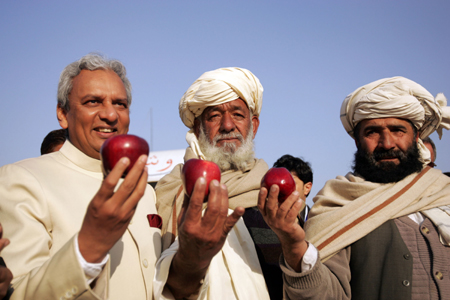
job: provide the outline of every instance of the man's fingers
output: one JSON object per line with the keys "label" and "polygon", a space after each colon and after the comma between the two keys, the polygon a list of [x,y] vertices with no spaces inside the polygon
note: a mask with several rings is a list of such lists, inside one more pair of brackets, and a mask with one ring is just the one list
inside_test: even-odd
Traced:
{"label": "man's fingers", "polygon": [[201,216],[205,191],[206,187],[206,181],[204,177],[200,177],[196,182],[194,186],[194,189],[189,200],[189,204],[187,208],[185,213],[184,222],[197,222],[201,220]]}
{"label": "man's fingers", "polygon": [[140,200],[144,195],[147,186],[148,174],[147,168],[145,166],[144,170],[141,175],[137,184],[132,193],[128,198],[124,204],[122,208],[126,211],[132,212],[134,215],[134,212]]}
{"label": "man's fingers", "polygon": [[4,267],[0,267],[0,299],[4,299],[3,298],[7,293],[9,286],[10,283],[13,277],[13,275],[9,269]]}
{"label": "man's fingers", "polygon": [[297,201],[298,199],[299,201],[299,193],[298,191],[294,191],[283,203],[279,205],[279,208],[277,212],[277,218],[282,219],[288,218],[293,215],[296,217],[299,212],[299,211],[295,212],[294,206]]}
{"label": "man's fingers", "polygon": [[7,239],[0,239],[0,253],[8,244],[9,246],[10,241]]}
{"label": "man's fingers", "polygon": [[257,205],[259,210],[263,216],[266,216],[266,200],[268,192],[266,188],[262,186],[258,195],[258,203]]}
{"label": "man's fingers", "polygon": [[185,217],[185,212],[186,212],[190,202],[190,197],[183,192],[184,193],[184,197],[182,207],[178,216],[177,221],[178,226],[179,228],[184,221]]}
{"label": "man's fingers", "polygon": [[266,213],[269,218],[275,218],[277,214],[278,210],[278,199],[279,189],[278,185],[272,185],[269,190],[268,197],[266,203]]}
{"label": "man's fingers", "polygon": [[[213,180],[210,184],[207,207],[202,219],[202,226],[203,226],[209,229],[215,227],[215,224],[223,222],[227,215],[228,209],[228,197],[225,186],[220,184],[217,180]],[[226,206],[224,211],[223,202],[226,201]]]}
{"label": "man's fingers", "polygon": [[231,231],[234,226],[238,221],[244,214],[245,213],[245,209],[242,207],[236,207],[232,214],[231,214],[227,217],[223,227],[225,236]]}
{"label": "man's fingers", "polygon": [[114,203],[120,204],[125,202],[135,190],[138,184],[142,178],[142,176],[145,171],[147,160],[147,155],[141,155],[135,163],[115,193],[114,197],[112,199]]}
{"label": "man's fingers", "polygon": [[304,206],[304,201],[300,199],[296,200],[298,201],[295,201],[291,208],[289,212],[288,211],[287,220],[289,220],[296,219],[299,214]]}
{"label": "man's fingers", "polygon": [[105,202],[111,198],[114,193],[114,190],[117,184],[123,173],[126,169],[130,163],[130,160],[126,157],[124,157],[119,160],[109,174],[105,177],[99,190],[94,198],[94,202],[100,201]]}

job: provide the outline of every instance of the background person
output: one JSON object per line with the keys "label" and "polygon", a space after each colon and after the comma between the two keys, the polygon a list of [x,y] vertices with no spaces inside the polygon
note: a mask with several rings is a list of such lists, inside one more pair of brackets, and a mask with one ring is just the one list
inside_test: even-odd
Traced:
{"label": "background person", "polygon": [[430,154],[430,159],[431,161],[427,164],[431,167],[435,167],[436,166],[435,162],[437,155],[436,147],[434,143],[430,137],[427,137],[422,140],[425,147],[429,150]]}
{"label": "background person", "polygon": [[59,150],[62,146],[66,140],[66,137],[67,133],[65,129],[57,129],[59,130],[54,130],[48,133],[44,139],[41,145],[40,151],[42,155],[54,152]]}

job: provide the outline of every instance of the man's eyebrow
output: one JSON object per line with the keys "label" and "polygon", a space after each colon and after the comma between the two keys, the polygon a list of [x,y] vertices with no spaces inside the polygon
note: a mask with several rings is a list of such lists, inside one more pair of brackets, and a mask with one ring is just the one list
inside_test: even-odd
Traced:
{"label": "man's eyebrow", "polygon": [[92,99],[101,99],[101,97],[97,95],[89,94],[86,95],[81,98],[81,100]]}
{"label": "man's eyebrow", "polygon": [[232,106],[232,110],[234,110],[245,111],[245,110],[242,106],[234,105],[236,106]]}
{"label": "man's eyebrow", "polygon": [[372,130],[378,129],[382,127],[381,125],[369,125],[365,127],[364,126],[363,131]]}
{"label": "man's eyebrow", "polygon": [[[390,129],[407,129],[407,126],[400,124],[390,124],[386,126],[386,127]],[[385,127],[381,125],[367,125],[363,130],[365,131],[370,130],[374,130],[379,129]]]}
{"label": "man's eyebrow", "polygon": [[[233,111],[237,110],[244,111],[244,108],[241,106],[237,105],[233,105],[232,107],[231,105],[231,110]],[[219,106],[213,106],[212,108],[211,106],[209,111],[223,111],[224,109]]]}
{"label": "man's eyebrow", "polygon": [[386,126],[389,128],[400,129],[407,129],[407,126],[400,124],[392,124],[394,125],[390,125]]}

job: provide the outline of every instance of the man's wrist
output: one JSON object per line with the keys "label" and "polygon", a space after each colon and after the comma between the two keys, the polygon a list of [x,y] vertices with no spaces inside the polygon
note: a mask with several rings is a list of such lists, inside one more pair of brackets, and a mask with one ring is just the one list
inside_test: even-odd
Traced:
{"label": "man's wrist", "polygon": [[289,243],[287,247],[282,245],[283,255],[288,266],[289,265],[294,271],[298,272],[302,272],[302,263],[303,257],[307,251],[309,243],[304,240],[301,242],[293,245]]}
{"label": "man's wrist", "polygon": [[98,277],[106,263],[108,262],[109,258],[109,254],[106,255],[100,263],[91,263],[87,262],[81,253],[79,248],[78,239],[78,235],[77,235],[74,240],[76,256],[84,272],[86,279],[87,284],[91,283]]}

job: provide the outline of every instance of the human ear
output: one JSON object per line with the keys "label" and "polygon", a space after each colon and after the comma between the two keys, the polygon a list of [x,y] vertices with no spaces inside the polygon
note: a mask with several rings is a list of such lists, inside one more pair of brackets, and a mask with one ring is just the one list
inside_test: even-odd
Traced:
{"label": "human ear", "polygon": [[64,108],[63,109],[59,103],[58,102],[56,113],[57,111],[57,118],[60,125],[63,129],[67,129],[68,128],[67,113]]}
{"label": "human ear", "polygon": [[260,123],[259,118],[258,116],[252,116],[252,120],[250,121],[252,121],[253,129],[253,138],[255,138]]}
{"label": "human ear", "polygon": [[305,197],[309,194],[312,188],[312,182],[309,182],[305,184],[304,185],[303,189]]}

